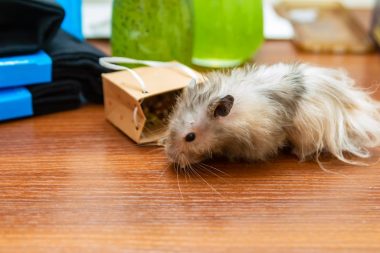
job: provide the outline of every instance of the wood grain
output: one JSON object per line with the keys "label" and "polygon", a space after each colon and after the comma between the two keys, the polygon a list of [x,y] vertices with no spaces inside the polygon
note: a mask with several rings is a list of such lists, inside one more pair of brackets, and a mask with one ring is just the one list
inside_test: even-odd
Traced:
{"label": "wood grain", "polygon": [[[155,148],[137,146],[105,120],[102,105],[88,105],[78,110],[4,123],[0,127],[0,252],[272,252],[380,252],[380,165],[375,163],[380,155],[380,149],[375,149],[367,167],[357,167],[343,164],[333,159],[324,158],[325,166],[330,172],[321,170],[314,162],[299,163],[292,155],[281,154],[279,158],[266,163],[249,164],[214,161],[207,162],[227,174],[214,175],[205,171],[202,175],[209,185],[199,178],[178,175],[170,168],[162,151]],[[380,83],[380,54],[356,55],[324,55],[300,53],[288,42],[265,42],[254,60],[259,63],[300,60],[331,67],[344,67],[364,87]],[[107,50],[107,43],[93,42]],[[380,99],[380,91],[373,95]]]}

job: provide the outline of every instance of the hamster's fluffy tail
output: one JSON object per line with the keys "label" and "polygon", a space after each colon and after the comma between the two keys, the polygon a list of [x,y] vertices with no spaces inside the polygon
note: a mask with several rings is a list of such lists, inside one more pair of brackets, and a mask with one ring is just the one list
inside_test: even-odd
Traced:
{"label": "hamster's fluffy tail", "polygon": [[319,154],[323,151],[327,151],[342,161],[354,164],[361,164],[350,159],[346,158],[345,154],[350,153],[358,157],[365,158],[370,156],[368,149],[380,145],[380,103],[371,98],[369,93],[356,87],[354,81],[347,76],[345,72],[338,70],[314,67],[303,66],[305,75],[305,93],[304,97],[300,103],[294,121],[295,128],[289,131],[291,141],[295,144],[295,152],[302,160],[315,154],[317,159]]}

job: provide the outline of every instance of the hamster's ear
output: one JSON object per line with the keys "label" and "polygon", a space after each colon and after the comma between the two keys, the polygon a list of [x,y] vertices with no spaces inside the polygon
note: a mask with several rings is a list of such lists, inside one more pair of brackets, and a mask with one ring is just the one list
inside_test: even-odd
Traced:
{"label": "hamster's ear", "polygon": [[197,83],[195,79],[192,79],[189,83],[183,90],[183,95],[185,96],[189,94],[190,92],[194,91],[198,84]]}
{"label": "hamster's ear", "polygon": [[228,95],[222,98],[219,98],[209,104],[208,112],[209,116],[216,118],[220,117],[224,117],[228,115],[230,112],[232,108],[234,101],[234,97],[230,95]]}
{"label": "hamster's ear", "polygon": [[195,88],[196,84],[196,80],[194,79],[192,79],[188,85],[188,88],[193,89]]}

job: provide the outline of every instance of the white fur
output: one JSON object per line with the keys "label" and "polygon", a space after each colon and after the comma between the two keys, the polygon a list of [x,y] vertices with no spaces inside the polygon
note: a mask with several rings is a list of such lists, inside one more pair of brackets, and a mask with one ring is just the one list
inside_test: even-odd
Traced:
{"label": "white fur", "polygon": [[[365,92],[355,86],[354,81],[347,76],[343,71],[312,66],[304,64],[291,65],[283,64],[278,64],[270,66],[251,66],[233,70],[229,73],[214,72],[208,75],[205,83],[187,88],[178,102],[170,121],[169,132],[165,145],[166,152],[170,160],[185,167],[190,163],[196,163],[213,155],[226,156],[233,160],[242,159],[250,161],[257,160],[265,160],[276,154],[278,150],[289,143],[293,146],[293,151],[302,160],[310,158],[318,159],[319,154],[325,150],[344,162],[353,162],[345,157],[344,153],[350,153],[359,157],[369,157],[368,148],[380,146],[380,103],[374,100]],[[226,117],[214,118],[208,113],[210,102],[231,94],[234,98],[234,103],[230,112]],[[194,132],[198,136],[194,142],[186,142],[183,137],[190,132]]]}

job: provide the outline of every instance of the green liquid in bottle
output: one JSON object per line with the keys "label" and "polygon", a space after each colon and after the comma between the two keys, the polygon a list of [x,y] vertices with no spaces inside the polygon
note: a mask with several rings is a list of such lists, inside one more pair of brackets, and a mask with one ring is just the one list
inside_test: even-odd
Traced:
{"label": "green liquid in bottle", "polygon": [[263,41],[263,32],[262,7],[261,0],[194,0],[195,37],[192,62],[197,65],[208,67],[230,67],[239,65],[251,57]]}
{"label": "green liquid in bottle", "polygon": [[193,34],[192,19],[192,0],[114,0],[113,7],[112,34],[112,54],[115,56],[127,57],[145,60],[154,60],[167,61],[176,60],[186,64],[191,64]]}

